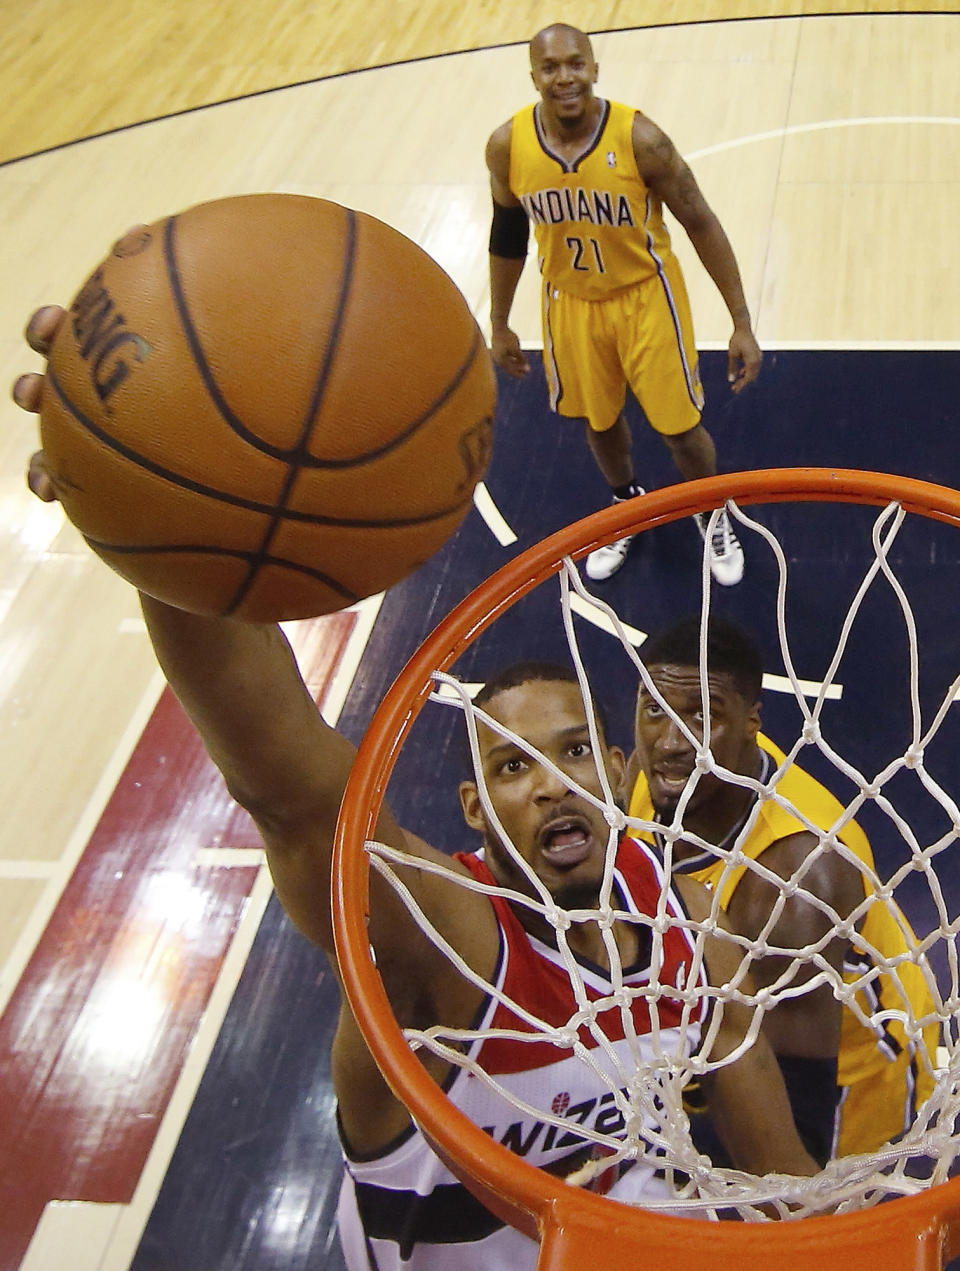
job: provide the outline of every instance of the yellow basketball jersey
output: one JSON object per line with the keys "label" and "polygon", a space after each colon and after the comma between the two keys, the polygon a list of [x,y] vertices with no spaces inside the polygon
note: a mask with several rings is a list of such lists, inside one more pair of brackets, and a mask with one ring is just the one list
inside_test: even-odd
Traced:
{"label": "yellow basketball jersey", "polygon": [[[934,1015],[934,1003],[920,967],[904,960],[891,972],[868,976],[874,960],[854,944],[845,958],[843,980],[850,985],[866,975],[864,987],[855,994],[858,1006],[868,1015],[883,1009],[912,1014],[915,1021]],[[869,1078],[909,1045],[901,1022],[892,1018],[876,1029],[862,1025],[852,1010],[843,1010],[837,1080],[842,1087]],[[827,788],[793,764],[777,783],[777,793],[813,824],[825,830],[834,824],[844,809]],[[865,942],[883,958],[895,960],[916,944],[907,920],[891,902],[878,901],[869,907],[859,930]],[[773,799],[761,802],[753,826],[741,848],[745,858],[756,860],[772,844],[785,836],[806,830],[807,826]],[[748,866],[740,865],[724,874],[726,862],[719,857],[702,869],[691,870],[689,875],[713,890],[719,883],[721,904],[725,910]],[[875,866],[869,841],[856,822],[848,822],[837,836],[869,870]],[[656,819],[644,773],[640,773],[631,795],[629,815],[649,822]],[[918,1105],[932,1090],[932,1078],[922,1062],[919,1066],[917,1098]],[[758,742],[778,768],[785,754],[766,737],[758,733]],[[939,1033],[935,1024],[924,1029],[924,1039],[933,1061]],[[654,842],[654,835],[630,829],[633,835]],[[873,896],[873,889],[864,875],[865,896]]]}
{"label": "yellow basketball jersey", "polygon": [[550,286],[587,300],[602,299],[659,273],[666,256],[672,255],[669,236],[663,222],[660,200],[649,190],[640,175],[633,150],[632,131],[635,109],[605,100],[596,135],[577,162],[569,163],[549,149],[539,122],[539,104],[529,106],[512,117],[509,182],[512,193],[521,201],[533,226],[538,249],[540,270]]}

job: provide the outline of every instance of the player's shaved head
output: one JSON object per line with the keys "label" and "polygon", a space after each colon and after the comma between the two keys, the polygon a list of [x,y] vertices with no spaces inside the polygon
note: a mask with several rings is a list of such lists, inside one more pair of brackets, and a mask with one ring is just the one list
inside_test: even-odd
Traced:
{"label": "player's shaved head", "polygon": [[529,42],[529,47],[531,63],[538,57],[542,56],[546,47],[551,41],[554,36],[566,36],[575,40],[593,61],[593,52],[591,42],[587,34],[579,29],[568,24],[562,23],[554,23],[538,31]]}

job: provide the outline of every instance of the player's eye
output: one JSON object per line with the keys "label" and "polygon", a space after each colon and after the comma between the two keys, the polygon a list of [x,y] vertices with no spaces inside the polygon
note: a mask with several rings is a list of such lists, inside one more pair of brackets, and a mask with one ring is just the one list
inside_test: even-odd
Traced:
{"label": "player's eye", "polygon": [[519,756],[511,756],[503,761],[499,768],[500,772],[512,775],[521,772],[525,767],[525,760]]}

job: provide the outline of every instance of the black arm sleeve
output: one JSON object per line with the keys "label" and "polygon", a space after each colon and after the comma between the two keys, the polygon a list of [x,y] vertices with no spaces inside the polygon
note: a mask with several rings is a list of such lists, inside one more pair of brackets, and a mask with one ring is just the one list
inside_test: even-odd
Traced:
{"label": "black arm sleeve", "polygon": [[526,256],[528,247],[528,221],[526,213],[522,207],[505,207],[494,200],[492,221],[489,244],[490,255],[513,259],[522,259]]}
{"label": "black arm sleeve", "polygon": [[799,1058],[779,1055],[777,1059],[782,1072],[798,1132],[809,1153],[823,1167],[829,1159],[833,1144],[836,1114],[840,1091],[836,1081],[837,1069],[836,1059]]}

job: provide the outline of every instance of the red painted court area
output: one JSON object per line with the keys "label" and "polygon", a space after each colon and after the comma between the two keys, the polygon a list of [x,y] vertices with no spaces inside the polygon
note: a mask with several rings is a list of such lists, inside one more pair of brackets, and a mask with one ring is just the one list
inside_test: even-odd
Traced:
{"label": "red painted court area", "polygon": [[[47,1203],[53,1199],[121,1203],[129,1202],[257,876],[256,866],[225,867],[196,861],[200,849],[259,848],[260,839],[251,821],[235,806],[176,699],[165,690],[0,1022],[0,1269],[16,1271]],[[357,619],[345,612],[299,626],[294,637],[306,681],[321,704]]]}

